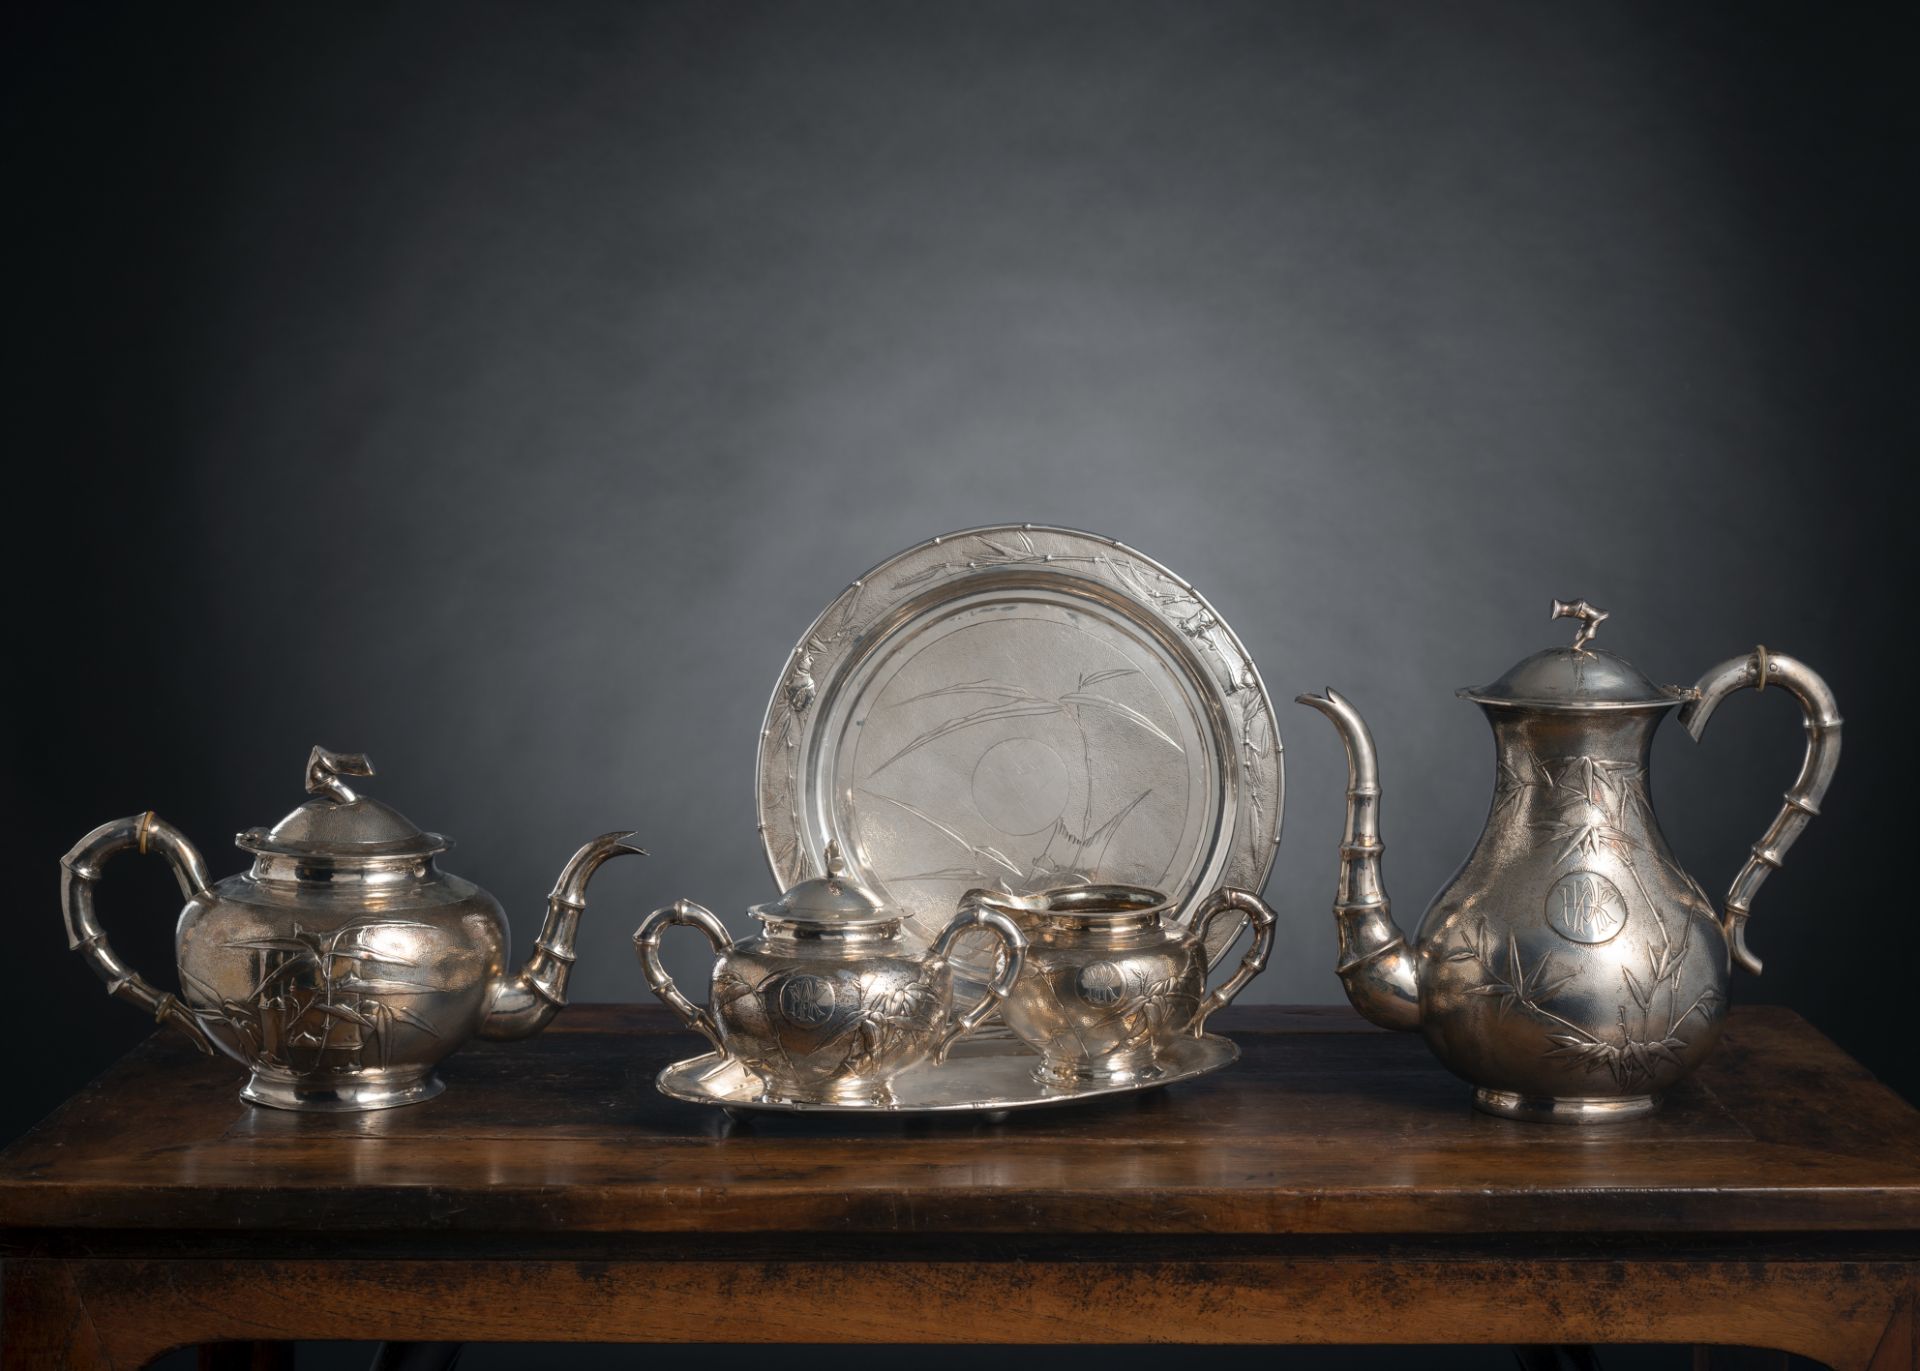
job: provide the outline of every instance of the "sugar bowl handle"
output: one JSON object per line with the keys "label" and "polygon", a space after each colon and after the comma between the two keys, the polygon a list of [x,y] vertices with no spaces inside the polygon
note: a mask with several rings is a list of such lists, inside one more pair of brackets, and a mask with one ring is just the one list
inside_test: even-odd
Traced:
{"label": "sugar bowl handle", "polygon": [[655,910],[644,919],[633,935],[636,954],[648,983],[655,995],[675,1012],[688,1026],[705,1036],[719,1052],[726,1053],[726,1047],[708,1009],[694,1004],[679,989],[660,961],[659,944],[667,928],[677,925],[693,927],[705,934],[717,955],[723,956],[734,946],[731,937],[719,919],[710,911],[697,903],[682,899],[670,906]]}
{"label": "sugar bowl handle", "polygon": [[1833,693],[1819,675],[1797,659],[1759,647],[1750,654],[1724,662],[1706,673],[1695,685],[1696,697],[1682,708],[1678,719],[1697,742],[1716,706],[1730,694],[1745,687],[1763,691],[1770,683],[1780,685],[1798,700],[1805,718],[1807,746],[1800,774],[1785,796],[1785,803],[1734,880],[1725,902],[1724,924],[1734,960],[1751,974],[1760,974],[1763,962],[1745,945],[1745,929],[1753,897],[1772,870],[1781,866],[1787,852],[1816,813],[1836,769],[1840,753],[1842,722]]}
{"label": "sugar bowl handle", "polygon": [[1216,919],[1230,913],[1246,918],[1253,931],[1253,942],[1234,974],[1207,996],[1194,1016],[1188,1032],[1195,1038],[1203,1036],[1207,1019],[1214,1013],[1230,1004],[1252,979],[1265,969],[1273,945],[1276,915],[1266,902],[1250,891],[1233,887],[1223,887],[1209,894],[1196,909],[1191,924],[1200,946],[1204,948],[1209,925]]}
{"label": "sugar bowl handle", "polygon": [[203,1053],[214,1054],[215,1044],[197,1017],[173,993],[159,991],[115,955],[94,910],[93,888],[102,876],[105,862],[122,851],[156,852],[168,861],[184,896],[190,899],[207,890],[211,879],[202,857],[181,832],[150,811],[99,826],[79,841],[62,859],[62,907],[70,949],[81,952],[111,993],[151,1013],[158,1023],[179,1028]]}
{"label": "sugar bowl handle", "polygon": [[954,945],[963,935],[976,930],[985,930],[995,935],[1005,948],[1002,964],[983,997],[967,1012],[955,1017],[936,1045],[932,1058],[936,1064],[944,1062],[953,1045],[980,1025],[1009,995],[1025,967],[1027,941],[1019,927],[1006,915],[973,900],[979,892],[969,892],[960,910],[939,936],[929,955],[932,960],[942,962],[950,960]]}

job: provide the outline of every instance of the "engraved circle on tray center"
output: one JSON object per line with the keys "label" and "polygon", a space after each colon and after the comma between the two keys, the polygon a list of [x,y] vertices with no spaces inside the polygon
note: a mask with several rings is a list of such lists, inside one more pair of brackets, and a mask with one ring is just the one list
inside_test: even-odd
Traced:
{"label": "engraved circle on tray center", "polygon": [[1621,931],[1627,920],[1627,907],[1619,890],[1607,877],[1595,872],[1579,870],[1561,877],[1548,891],[1545,903],[1546,920],[1555,932],[1572,941],[1584,944],[1606,943]]}
{"label": "engraved circle on tray center", "polygon": [[1007,738],[986,749],[973,771],[971,793],[975,808],[986,822],[1009,836],[1028,836],[1051,827],[1064,813],[1073,786],[1066,764],[1049,744],[1031,737]]}

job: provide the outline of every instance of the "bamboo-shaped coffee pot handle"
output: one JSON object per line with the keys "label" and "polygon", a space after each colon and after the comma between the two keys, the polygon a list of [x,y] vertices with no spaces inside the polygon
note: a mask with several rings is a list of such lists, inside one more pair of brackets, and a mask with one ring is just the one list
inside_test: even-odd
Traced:
{"label": "bamboo-shaped coffee pot handle", "polygon": [[1772,870],[1781,866],[1787,852],[1816,813],[1835,771],[1840,754],[1842,721],[1832,692],[1818,674],[1797,659],[1759,647],[1750,654],[1721,663],[1703,676],[1694,688],[1698,696],[1683,707],[1678,719],[1697,742],[1716,706],[1731,693],[1744,688],[1763,690],[1770,684],[1782,686],[1798,700],[1805,718],[1807,746],[1800,774],[1785,796],[1785,803],[1734,880],[1725,902],[1725,928],[1734,960],[1747,971],[1759,975],[1763,962],[1746,946],[1745,931],[1753,897]]}

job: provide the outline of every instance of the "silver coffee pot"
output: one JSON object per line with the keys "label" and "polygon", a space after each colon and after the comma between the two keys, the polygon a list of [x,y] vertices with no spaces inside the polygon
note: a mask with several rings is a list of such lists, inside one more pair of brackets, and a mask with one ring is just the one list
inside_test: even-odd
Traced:
{"label": "silver coffee pot", "polygon": [[[178,830],[151,812],[101,825],[62,858],[62,902],[70,946],[84,955],[111,992],[177,1028],[208,1054],[218,1051],[252,1069],[241,1097],[257,1104],[316,1111],[370,1110],[414,1103],[440,1093],[436,1064],[472,1038],[517,1039],[538,1033],[565,1004],[575,936],[589,880],[604,860],[640,850],[625,832],[602,835],[578,850],[559,875],[531,959],[518,972],[508,971],[509,929],[501,906],[481,888],[436,867],[450,839],[418,828],[395,810],[350,788],[347,779],[374,775],[368,758],[314,747],[306,769],[308,800],[271,828],[246,829],[235,842],[254,857],[250,870],[214,883],[200,854]],[[159,854],[170,864],[187,902],[175,928],[180,995],[158,990],[116,957],[94,912],[94,888],[108,859],[123,851]]]}
{"label": "silver coffee pot", "polygon": [[[759,935],[735,941],[712,911],[685,899],[651,913],[633,935],[638,958],[652,991],[722,1054],[723,1062],[743,1065],[764,1083],[764,1099],[808,1103],[888,1103],[896,1077],[928,1061],[938,1063],[1006,998],[1025,966],[1026,942],[1013,920],[981,907],[958,913],[928,950],[904,934],[902,912],[851,878],[837,842],[825,848],[825,876],[801,882],[777,899],[749,911],[764,927]],[[680,991],[659,958],[661,938],[674,925],[704,932],[716,954],[706,1008],[694,1004]],[[952,952],[960,938],[982,930],[1003,944],[999,967],[979,1001],[963,1013],[955,1014]]]}
{"label": "silver coffee pot", "polygon": [[[1335,911],[1340,937],[1339,973],[1354,1007],[1382,1027],[1421,1030],[1443,1064],[1472,1084],[1477,1107],[1502,1116],[1560,1122],[1589,1122],[1641,1116],[1710,1052],[1724,1020],[1731,961],[1758,975],[1762,964],[1746,947],[1745,928],[1754,894],[1817,811],[1839,758],[1841,721],[1832,693],[1813,669],[1764,647],[1716,666],[1690,688],[1657,686],[1624,659],[1590,643],[1606,614],[1583,601],[1555,602],[1552,615],[1581,621],[1574,643],[1532,654],[1488,686],[1458,692],[1484,710],[1495,735],[1497,778],[1485,828],[1466,862],[1430,904],[1410,945],[1393,924],[1380,873],[1379,772],[1371,733],[1353,705],[1333,690],[1297,698],[1329,717],[1345,741],[1350,783]],[[1696,740],[1719,703],[1737,689],[1787,690],[1803,710],[1808,740],[1803,766],[1779,813],[1732,884],[1722,912],[1674,859],[1651,808],[1647,777],[1652,736],[1670,708]]]}

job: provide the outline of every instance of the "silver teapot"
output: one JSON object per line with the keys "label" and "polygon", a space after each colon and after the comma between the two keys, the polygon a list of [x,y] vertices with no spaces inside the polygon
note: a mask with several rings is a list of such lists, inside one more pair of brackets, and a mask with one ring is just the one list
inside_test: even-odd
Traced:
{"label": "silver teapot", "polygon": [[[578,850],[560,874],[531,958],[517,973],[507,970],[508,925],[500,905],[485,891],[435,866],[451,840],[419,829],[391,808],[352,790],[344,778],[373,775],[368,758],[313,748],[305,784],[312,797],[270,829],[250,828],[235,839],[254,859],[250,870],[214,883],[200,854],[179,831],[151,812],[101,825],[63,857],[62,902],[70,946],[83,954],[112,992],[178,1029],[209,1055],[218,1051],[252,1069],[241,1097],[256,1104],[315,1111],[372,1110],[423,1101],[441,1092],[435,1065],[471,1038],[518,1039],[539,1032],[565,1004],[576,930],[592,874],[606,859],[640,851],[625,832],[603,835]],[[108,859],[127,850],[164,856],[188,900],[175,929],[180,995],[158,990],[116,958],[94,911],[94,888]]]}
{"label": "silver teapot", "polygon": [[[1421,1030],[1441,1062],[1474,1086],[1474,1104],[1498,1116],[1558,1122],[1592,1122],[1641,1116],[1707,1056],[1723,1026],[1731,961],[1758,975],[1762,966],[1744,941],[1752,897],[1814,815],[1838,764],[1841,722],[1833,695],[1803,662],[1762,648],[1714,667],[1691,688],[1657,686],[1621,657],[1590,644],[1605,613],[1582,601],[1553,601],[1553,615],[1581,621],[1573,644],[1530,655],[1490,685],[1458,693],[1483,708],[1495,735],[1497,778],[1485,829],[1465,863],[1432,901],[1410,946],[1392,922],[1380,872],[1379,777],[1373,739],[1356,709],[1337,692],[1297,697],[1329,718],[1344,738],[1350,772],[1335,912],[1340,938],[1339,974],[1356,1009],[1384,1028]],[[1722,913],[1674,859],[1651,808],[1647,777],[1652,736],[1670,708],[1696,741],[1718,704],[1737,689],[1781,686],[1801,704],[1808,740],[1803,766],[1779,813],[1734,881]]]}
{"label": "silver teapot", "polygon": [[[1267,905],[1249,892],[1228,888],[1208,895],[1185,926],[1171,919],[1175,903],[1158,890],[1126,885],[1067,886],[1027,897],[978,888],[961,897],[961,912],[987,908],[1011,916],[1027,937],[1026,968],[1001,1010],[1007,1025],[1042,1057],[1031,1074],[1042,1084],[1066,1088],[1151,1081],[1161,1074],[1159,1063],[1175,1038],[1202,1036],[1209,1016],[1229,1004],[1266,965],[1274,936],[1275,915]],[[1254,932],[1253,942],[1233,976],[1209,994],[1206,987],[1205,931],[1218,917],[1246,917]]]}
{"label": "silver teapot", "polygon": [[[838,843],[827,844],[824,875],[798,884],[777,899],[748,911],[765,926],[762,934],[735,941],[712,912],[686,899],[651,913],[633,934],[637,955],[652,991],[729,1060],[744,1066],[764,1083],[766,1099],[811,1103],[886,1104],[893,1100],[892,1083],[901,1073],[928,1061],[941,1063],[954,1043],[977,1027],[1008,995],[1025,966],[1026,940],[1009,917],[987,909],[964,910],[948,924],[929,950],[918,949],[903,931],[903,914],[849,877]],[[689,1002],[660,962],[659,949],[665,930],[678,924],[705,933],[717,954],[706,1008]],[[982,998],[964,1013],[955,1015],[952,951],[959,938],[982,929],[1002,942],[1004,955]]]}

